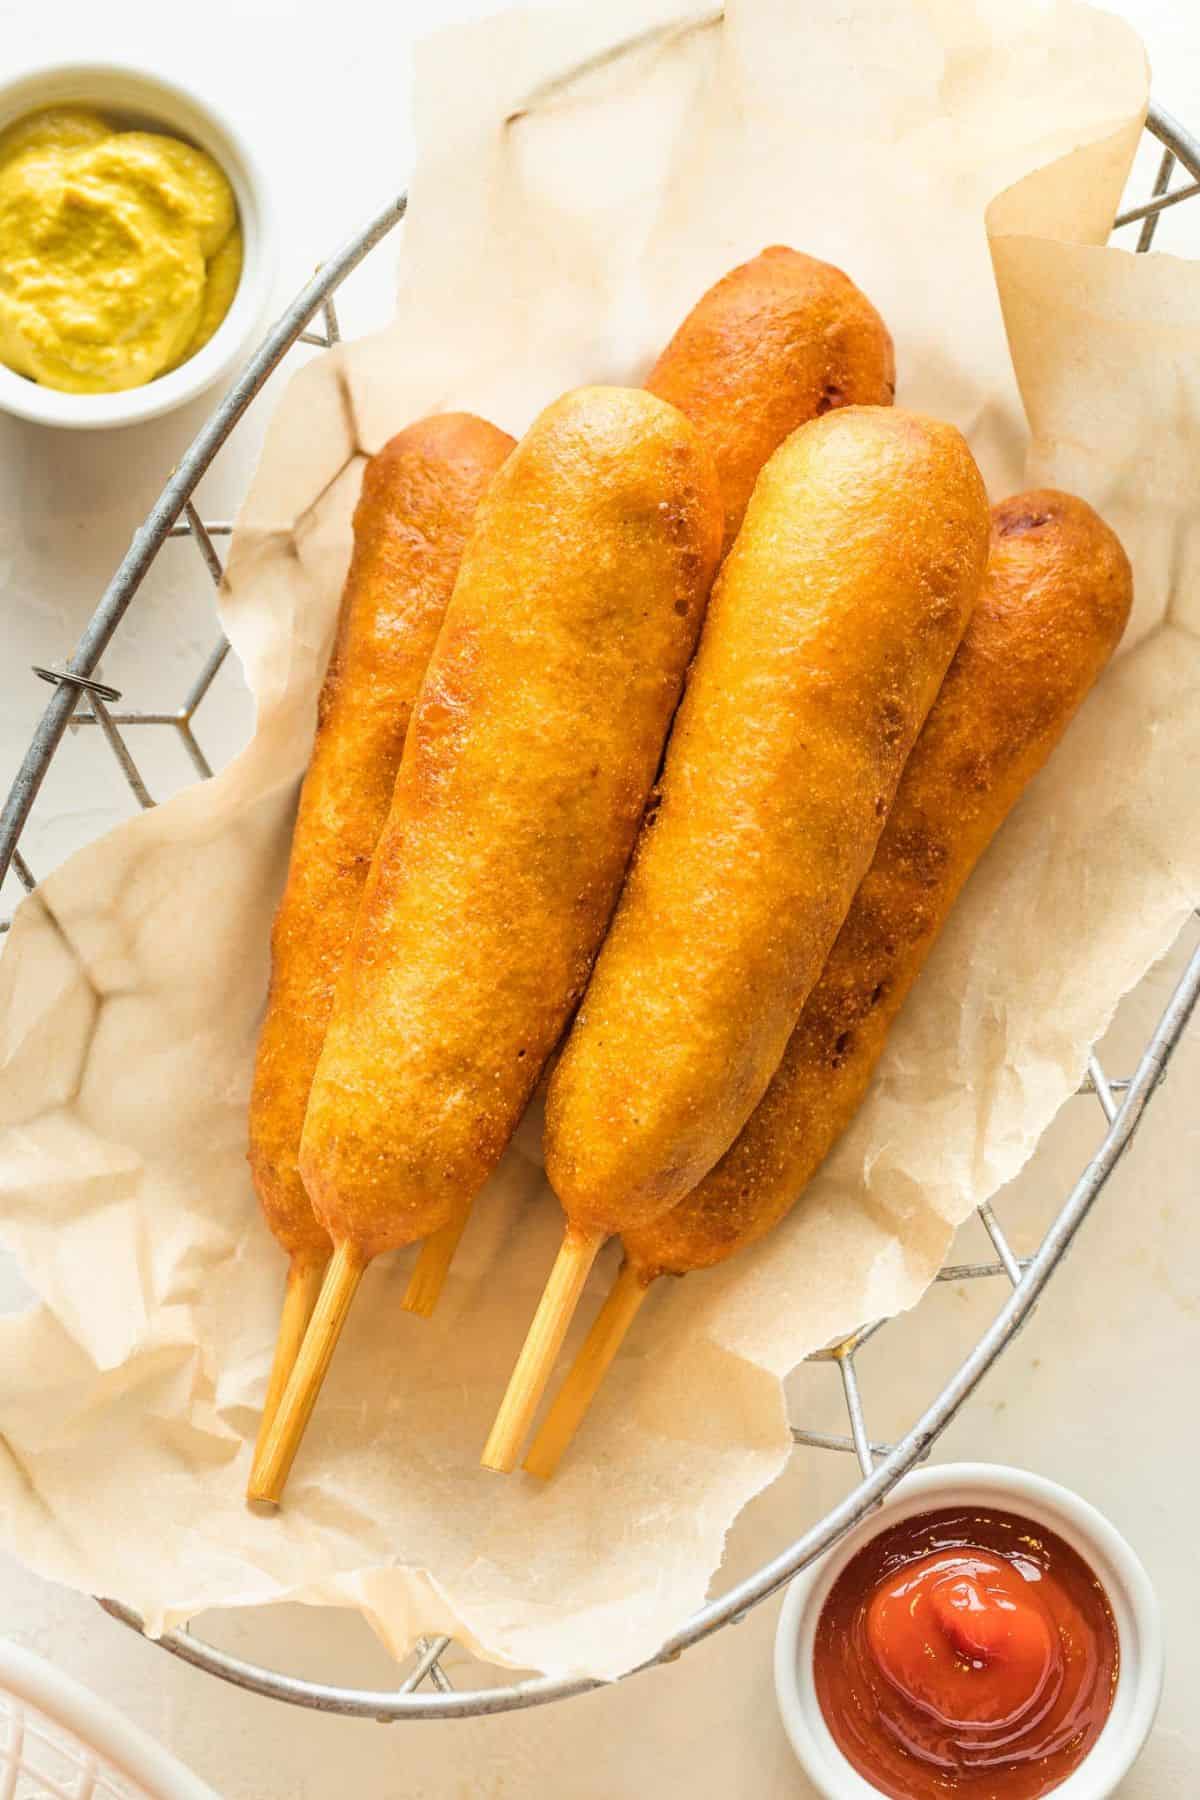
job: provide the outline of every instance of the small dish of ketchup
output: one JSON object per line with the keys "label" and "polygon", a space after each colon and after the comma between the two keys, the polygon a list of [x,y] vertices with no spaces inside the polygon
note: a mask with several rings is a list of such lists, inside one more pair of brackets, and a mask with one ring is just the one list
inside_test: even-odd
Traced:
{"label": "small dish of ketchup", "polygon": [[1163,1651],[1157,1603],[1143,1567],[1122,1537],[1095,1509],[1068,1491],[1023,1471],[982,1464],[933,1467],[906,1479],[883,1507],[863,1520],[825,1559],[793,1581],[782,1610],[776,1639],[775,1680],[783,1721],[794,1749],[820,1793],[835,1800],[998,1800],[1105,1800],[1133,1764],[1153,1723],[1162,1683]]}

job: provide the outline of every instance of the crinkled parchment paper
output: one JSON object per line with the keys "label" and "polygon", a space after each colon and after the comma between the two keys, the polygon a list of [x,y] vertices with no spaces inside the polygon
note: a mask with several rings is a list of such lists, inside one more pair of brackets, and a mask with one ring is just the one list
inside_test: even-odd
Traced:
{"label": "crinkled parchment paper", "polygon": [[[1200,659],[1200,268],[1102,248],[1141,126],[1148,83],[1141,48],[1124,25],[1099,11],[1016,0],[877,0],[797,12],[786,0],[737,0],[725,21],[676,30],[555,93],[552,76],[671,13],[640,4],[508,17],[437,40],[423,53],[416,100],[420,144],[394,327],[322,358],[287,390],[233,546],[223,615],[260,707],[255,739],[229,768],[73,857],[21,910],[0,968],[0,1220],[41,1304],[0,1324],[0,1510],[5,1540],[43,1574],[134,1604],[156,1628],[207,1607],[290,1598],[358,1607],[398,1653],[420,1632],[450,1632],[502,1664],[614,1675],[645,1656],[704,1598],[729,1524],[789,1456],[780,1377],[830,1334],[916,1301],[963,1215],[1017,1171],[1067,1094],[1120,996],[1169,944],[1200,886]],[[285,1264],[259,1219],[244,1160],[246,1094],[267,971],[267,940],[342,574],[362,454],[427,409],[469,407],[518,432],[559,390],[582,381],[637,381],[685,309],[728,265],[781,240],[842,263],[878,303],[896,336],[900,402],[946,415],[966,429],[996,498],[1032,479],[1080,490],[1118,526],[1136,562],[1139,601],[1127,647],[983,863],[898,1027],[869,1103],[784,1228],[739,1261],[655,1291],[573,1456],[550,1488],[482,1473],[478,1452],[560,1232],[529,1124],[474,1216],[437,1319],[427,1324],[399,1310],[410,1257],[384,1259],[369,1271],[279,1517],[253,1517],[241,1501]]]}

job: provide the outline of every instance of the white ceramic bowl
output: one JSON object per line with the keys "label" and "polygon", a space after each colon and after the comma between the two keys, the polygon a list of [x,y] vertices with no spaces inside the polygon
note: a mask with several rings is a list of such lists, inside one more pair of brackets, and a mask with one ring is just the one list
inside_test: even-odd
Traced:
{"label": "white ceramic bowl", "polygon": [[959,1505],[979,1506],[1026,1516],[1058,1534],[1088,1562],[1106,1590],[1118,1630],[1120,1657],[1118,1681],[1110,1716],[1087,1759],[1053,1793],[1053,1800],[1107,1800],[1136,1760],[1153,1724],[1163,1682],[1163,1636],[1157,1600],[1143,1566],[1125,1540],[1095,1508],[1065,1488],[1024,1471],[997,1465],[965,1463],[931,1467],[906,1478],[878,1511],[870,1515],[817,1564],[797,1577],[788,1589],[776,1631],[775,1686],[782,1719],[794,1751],[818,1792],[829,1800],[879,1800],[879,1792],[846,1761],[826,1725],[816,1695],[812,1672],[814,1637],[820,1614],[834,1581],[855,1553],[884,1529],[918,1513]]}
{"label": "white ceramic bowl", "polygon": [[230,374],[260,329],[276,273],[274,231],[262,179],[251,155],[232,127],[199,96],[168,80],[118,64],[82,63],[34,69],[0,85],[0,130],[33,111],[59,104],[87,104],[102,112],[183,137],[208,152],[226,172],[237,198],[244,243],[243,269],[237,292],[222,323],[204,348],[178,368],[142,386],[116,393],[93,395],[67,394],[29,380],[0,364],[0,410],[47,425],[87,429],[110,428],[154,418],[188,402]]}

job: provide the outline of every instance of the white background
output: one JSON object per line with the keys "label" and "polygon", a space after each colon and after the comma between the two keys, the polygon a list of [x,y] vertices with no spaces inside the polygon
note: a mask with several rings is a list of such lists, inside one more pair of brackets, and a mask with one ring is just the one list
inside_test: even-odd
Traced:
{"label": "white background", "polygon": [[[652,1791],[657,1799],[807,1795],[774,1712],[769,1659],[775,1604],[669,1667],[601,1695],[507,1718],[393,1727],[315,1717],[237,1693],[173,1662],[104,1618],[87,1598],[49,1587],[0,1555],[0,1632],[50,1658],[123,1707],[231,1800],[403,1800],[540,1795],[599,1800]],[[1180,1800],[1200,1790],[1195,1502],[1194,1370],[1200,1347],[1200,1211],[1195,1204],[1199,1142],[1192,1099],[1200,1072],[1200,1041],[1193,1031],[1139,1141],[1035,1319],[939,1446],[938,1457],[1016,1461],[1081,1489],[1128,1533],[1157,1583],[1168,1625],[1169,1681],[1160,1723],[1123,1800]],[[403,183],[412,157],[407,88],[411,40],[440,23],[494,9],[461,0],[289,5],[285,0],[212,0],[183,8],[152,0],[65,0],[17,9],[0,3],[5,72],[43,61],[107,58],[145,65],[195,85],[236,121],[263,164],[280,221],[280,304],[325,254]],[[104,440],[61,436],[0,419],[0,791],[6,788],[47,694],[28,666],[65,657],[141,515],[206,410],[204,402],[181,418]],[[189,546],[167,552],[104,670],[133,706],[175,706],[214,635],[210,598],[194,580]],[[918,1316],[885,1334],[886,1352],[860,1364],[873,1435],[897,1435],[978,1333],[998,1299],[992,1284],[940,1289]],[[388,1684],[395,1671],[355,1620],[285,1610],[212,1624],[213,1638],[261,1660],[343,1681]],[[128,811],[130,802],[101,747],[80,733],[59,758],[25,849],[37,870]],[[1125,0],[1121,9],[1146,37],[1158,101],[1200,130],[1200,21],[1188,0]],[[815,1502],[842,1493],[853,1475],[848,1459],[808,1453],[736,1529],[729,1570],[742,1573],[788,1540]],[[1098,1138],[1099,1110],[1080,1099],[1055,1127],[1045,1151],[999,1209],[1022,1251]],[[1123,1072],[1179,970],[1178,954],[1126,1006],[1105,1056],[1110,1071]],[[229,670],[209,701],[200,734],[216,761],[245,733],[247,709]],[[202,512],[226,516],[242,488],[260,427],[252,420],[207,481]],[[815,1427],[840,1428],[830,1371],[806,1367],[794,1379],[793,1418]],[[384,316],[393,261],[385,248],[346,296],[349,330]],[[132,734],[156,798],[188,776],[173,742]],[[1164,246],[1200,252],[1200,202],[1173,218]],[[0,1307],[19,1303],[17,1275],[0,1261]],[[964,1260],[986,1250],[977,1225],[964,1231]]]}

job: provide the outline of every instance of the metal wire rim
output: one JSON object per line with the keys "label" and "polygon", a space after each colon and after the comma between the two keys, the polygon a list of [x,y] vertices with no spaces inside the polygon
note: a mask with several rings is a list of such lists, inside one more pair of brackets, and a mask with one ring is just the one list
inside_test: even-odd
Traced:
{"label": "metal wire rim", "polygon": [[[999,1260],[942,1268],[939,1281],[1007,1276],[1013,1291],[993,1322],[928,1409],[894,1447],[870,1441],[855,1369],[855,1354],[887,1321],[874,1321],[809,1360],[834,1362],[840,1375],[850,1428],[848,1437],[792,1428],[796,1444],[857,1455],[863,1478],[848,1496],[782,1553],[697,1613],[631,1676],[670,1661],[772,1595],[853,1527],[923,1458],[1024,1323],[1134,1136],[1200,995],[1200,952],[1196,948],[1130,1078],[1109,1079],[1093,1054],[1081,1093],[1094,1093],[1106,1119],[1106,1134],[1031,1259],[1016,1257],[988,1203],[978,1209]],[[94,678],[97,665],[162,544],[171,536],[192,536],[214,582],[222,576],[213,538],[229,535],[229,522],[202,523],[190,498],[213,458],[280,361],[296,342],[330,348],[340,337],[332,296],[345,278],[405,215],[405,194],[390,202],[315,275],[281,316],[193,442],[137,533],[64,668],[38,668],[35,673],[56,686],[0,815],[0,882],[12,867],[28,891],[36,882],[17,846],[47,769],[69,725],[96,725],[107,739],[140,805],[154,804],[119,730],[124,723],[175,726],[202,778],[212,773],[190,725],[230,646],[218,643],[177,712],[115,715],[120,693]],[[540,1677],[492,1688],[455,1691],[440,1662],[452,1640],[442,1637],[422,1641],[412,1668],[394,1690],[356,1689],[304,1680],[242,1660],[201,1641],[185,1629],[150,1640],[183,1661],[255,1694],[325,1712],[380,1720],[469,1717],[505,1712],[576,1696],[608,1684],[596,1680]],[[1149,250],[1162,211],[1200,193],[1200,142],[1151,102],[1146,128],[1164,146],[1151,200],[1117,216],[1114,228],[1141,220],[1137,251]],[[644,33],[565,76],[537,95],[540,102],[593,68],[649,41]],[[112,1618],[142,1633],[141,1617],[114,1599],[98,1601]],[[672,33],[714,24],[722,14],[713,10],[666,29]],[[1193,178],[1188,185],[1170,188],[1177,163]],[[308,329],[321,313],[325,332]],[[417,1691],[428,1680],[435,1692]]]}

